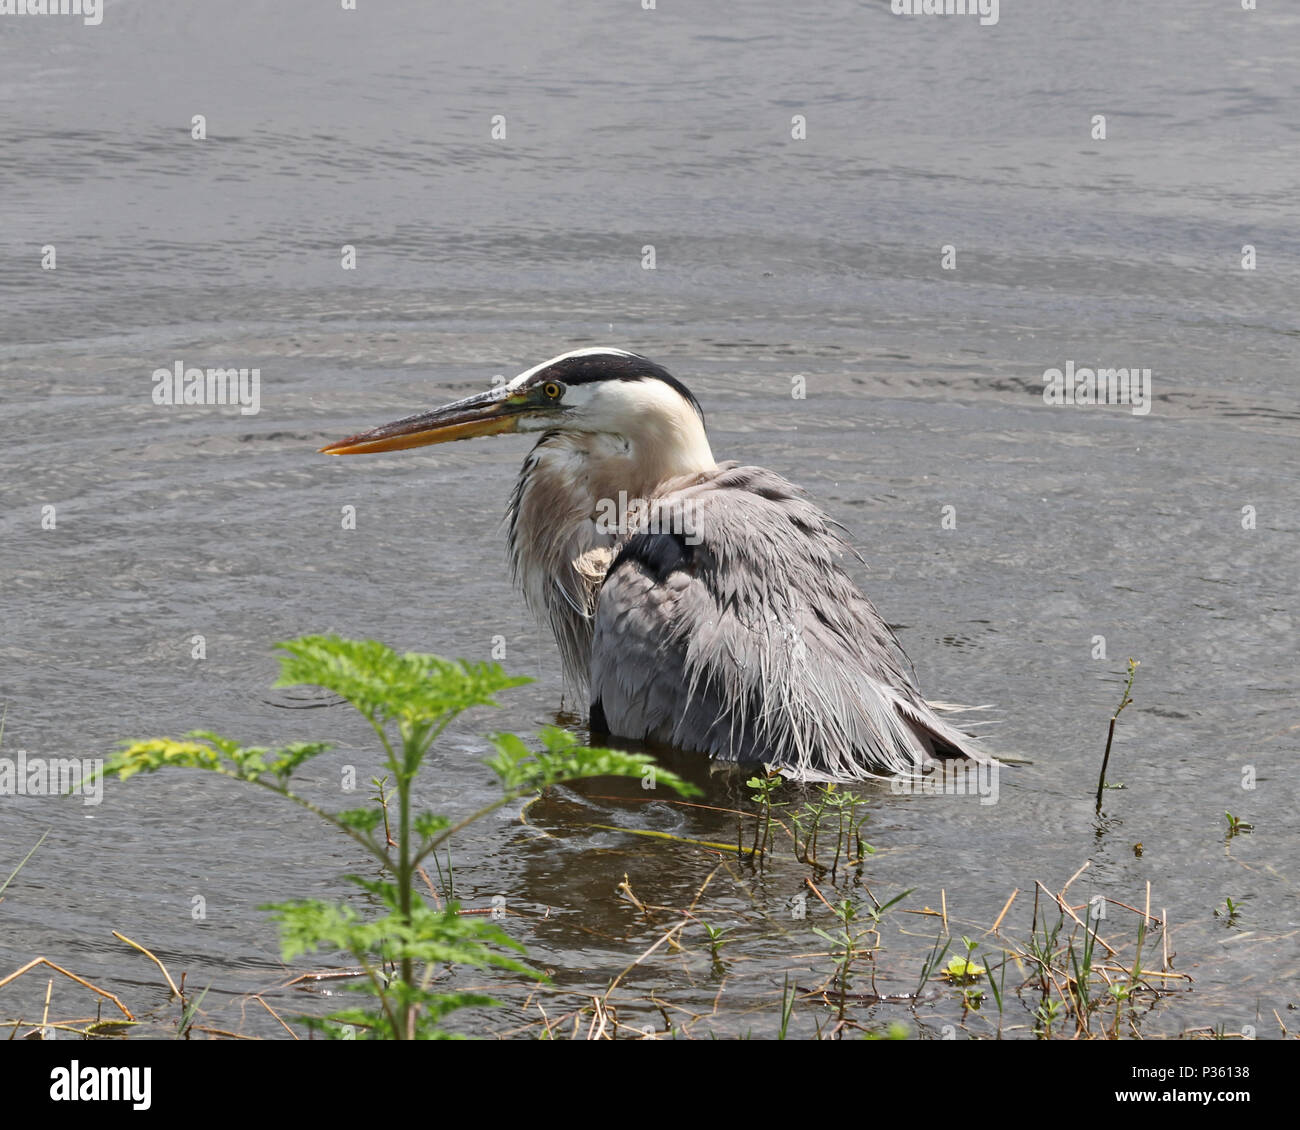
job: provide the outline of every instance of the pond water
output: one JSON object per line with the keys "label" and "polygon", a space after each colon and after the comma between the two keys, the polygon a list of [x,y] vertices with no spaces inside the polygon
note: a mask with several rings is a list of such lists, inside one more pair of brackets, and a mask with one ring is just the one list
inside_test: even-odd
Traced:
{"label": "pond water", "polygon": [[[378,775],[382,757],[360,718],[312,692],[274,690],[276,641],[323,630],[451,656],[487,659],[500,636],[508,669],[536,680],[450,728],[420,781],[421,804],[463,816],[493,797],[486,731],[533,732],[565,707],[555,647],[511,591],[499,518],[528,441],[518,437],[346,460],[315,454],[322,442],[458,397],[569,348],[608,343],[650,355],[687,383],[703,404],[716,455],[768,466],[803,486],[849,533],[865,562],[848,566],[905,644],[929,697],[992,706],[987,745],[1018,760],[1000,774],[997,802],[859,789],[874,855],[824,876],[781,849],[761,870],[720,850],[632,832],[734,843],[745,780],[675,758],[705,789],[704,808],[600,781],[482,821],[454,843],[455,890],[467,908],[499,907],[553,987],[492,978],[505,1007],[462,1014],[461,1031],[537,1036],[545,1016],[586,1034],[590,1004],[692,908],[696,918],[624,976],[609,997],[621,1033],[776,1034],[786,978],[801,990],[790,1031],[829,1032],[836,1011],[814,993],[830,976],[828,901],[887,902],[874,961],[877,994],[910,994],[944,924],[989,955],[1028,937],[1038,881],[1076,906],[1109,899],[1101,933],[1128,960],[1150,886],[1152,961],[1183,975],[1138,1021],[1143,1035],[1292,1028],[1300,959],[1296,609],[1299,578],[1296,205],[1299,12],[1198,1],[1003,6],[996,27],[963,17],[895,17],[886,3],[603,5],[481,3],[454,11],[407,0],[334,12],[328,4],[153,5],[117,0],[96,28],[67,17],[1,17],[0,228],[0,689],[4,756],[101,758],[121,739],[209,728],[253,744],[327,738],[340,744],[302,771],[303,791],[326,807],[356,806],[339,781]],[[0,977],[39,954],[104,987],[166,1032],[176,1019],[154,965],[112,937],[117,929],[204,988],[206,1026],[274,1038],[285,1031],[245,994],[261,991],[286,1015],[339,1002],[277,987],[312,961],[285,968],[262,904],[296,896],[343,897],[362,862],[348,840],[270,795],[201,774],[173,771],[106,785],[100,805],[26,795],[0,797],[0,876],[48,833],[0,901]],[[849,1013],[869,1030],[899,1020],[920,1037],[993,1035],[993,1000],[968,1014],[957,989],[932,978],[919,1003],[875,999],[864,958]],[[260,409],[154,404],[152,372],[178,364],[260,369]],[[1045,404],[1043,371],[1068,364],[1151,369],[1151,407]],[[1142,664],[1116,734],[1102,817],[1093,812],[1097,773],[1130,655]],[[40,1019],[48,977],[36,971],[0,991],[0,1017]],[[1030,987],[1006,1002],[1004,1031],[1028,1037],[1038,996]],[[51,1016],[93,1016],[91,995],[57,978]],[[715,963],[701,921],[730,931]],[[1255,826],[1227,841],[1225,811]]]}

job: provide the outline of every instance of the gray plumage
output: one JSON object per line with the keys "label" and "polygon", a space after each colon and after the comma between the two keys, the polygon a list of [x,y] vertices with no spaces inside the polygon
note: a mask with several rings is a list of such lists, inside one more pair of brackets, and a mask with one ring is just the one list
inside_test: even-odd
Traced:
{"label": "gray plumage", "polygon": [[928,705],[891,630],[841,566],[852,551],[832,521],[784,478],[764,468],[715,463],[696,399],[670,373],[647,359],[618,349],[582,349],[536,366],[496,389],[347,438],[322,450],[338,455],[383,451],[510,431],[542,432],[521,470],[506,515],[512,569],[530,607],[555,634],[568,686],[591,705],[592,732],[660,742],[732,762],[762,762],[795,778],[845,780],[924,773],[939,759],[991,760]]}
{"label": "gray plumage", "polygon": [[[621,545],[598,596],[590,661],[591,694],[612,733],[654,739],[730,761],[763,761],[799,778],[855,779],[878,775],[911,775],[939,757],[976,756],[964,736],[936,716],[920,694],[893,633],[843,570],[839,558],[850,550],[825,515],[786,480],[767,469],[732,464],[667,485],[655,508],[690,515],[688,524],[660,517],[658,533],[634,533]],[[661,531],[693,525],[694,536]]]}

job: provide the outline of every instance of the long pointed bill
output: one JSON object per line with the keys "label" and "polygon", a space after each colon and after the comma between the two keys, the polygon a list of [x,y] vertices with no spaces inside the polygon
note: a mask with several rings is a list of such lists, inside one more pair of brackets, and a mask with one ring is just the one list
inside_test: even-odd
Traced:
{"label": "long pointed bill", "polygon": [[528,397],[510,393],[504,386],[468,397],[438,409],[410,416],[346,438],[321,448],[321,452],[333,455],[342,455],[393,451],[475,437],[516,431],[520,413],[530,406]]}

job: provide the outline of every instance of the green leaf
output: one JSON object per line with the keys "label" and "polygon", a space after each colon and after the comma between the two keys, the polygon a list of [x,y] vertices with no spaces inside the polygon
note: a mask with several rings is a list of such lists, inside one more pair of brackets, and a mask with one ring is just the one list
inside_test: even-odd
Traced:
{"label": "green leaf", "polygon": [[326,742],[294,742],[277,748],[269,767],[271,772],[286,782],[299,765],[307,760],[333,748],[334,743]]}
{"label": "green leaf", "polygon": [[841,932],[838,937],[818,927],[812,927],[814,933],[836,946],[852,946],[852,940],[847,932]]}
{"label": "green leaf", "polygon": [[296,767],[304,761],[332,747],[328,742],[295,742],[272,751],[263,747],[243,747],[235,740],[207,730],[195,730],[187,733],[184,740],[158,738],[122,742],[120,751],[110,756],[103,770],[104,775],[116,774],[123,781],[138,773],[174,767],[203,769],[249,780],[260,780],[268,771],[278,777],[282,787]]}
{"label": "green leaf", "polygon": [[366,808],[339,811],[333,814],[334,818],[346,827],[360,831],[370,833],[383,822],[383,814],[381,810]]}
{"label": "green leaf", "polygon": [[532,681],[526,677],[508,676],[498,664],[446,660],[431,654],[410,652],[402,655],[376,640],[347,640],[331,635],[309,635],[277,644],[288,655],[280,657],[281,675],[274,685],[280,687],[307,685],[321,686],[345,699],[374,724],[381,726],[394,719],[411,728],[441,723],[469,707],[496,704],[492,696],[501,690]]}
{"label": "green leaf", "polygon": [[414,817],[413,826],[417,834],[424,840],[430,839],[452,825],[450,819],[442,815],[431,813],[424,813]]}
{"label": "green leaf", "polygon": [[[330,903],[317,900],[297,900],[263,906],[280,925],[282,958],[288,962],[301,955],[325,948],[350,953],[364,962],[368,954],[381,953],[394,964],[408,959],[424,965],[463,964],[478,968],[496,967],[544,980],[546,975],[499,951],[502,947],[524,953],[525,947],[486,918],[459,915],[455,902],[438,911],[419,901],[413,905],[410,920],[404,921],[399,913],[390,913],[378,918],[362,920],[355,909],[346,903]],[[396,983],[389,988],[400,993],[419,991]]]}
{"label": "green leaf", "polygon": [[949,961],[942,975],[953,981],[973,981],[988,972],[984,966],[960,956],[953,956]]}
{"label": "green leaf", "polygon": [[885,1033],[875,1032],[865,1032],[862,1039],[869,1040],[904,1041],[909,1038],[909,1031],[903,1022],[895,1021],[890,1023]]}
{"label": "green leaf", "polygon": [[489,736],[498,754],[485,762],[497,774],[506,788],[513,792],[536,790],[571,781],[596,777],[619,777],[649,780],[655,788],[662,784],[684,796],[700,796],[700,790],[676,774],[660,766],[649,756],[605,748],[581,746],[571,733],[550,725],[539,732],[542,750],[532,751],[514,734],[499,733]]}
{"label": "green leaf", "polygon": [[180,741],[168,738],[157,738],[140,741],[120,743],[125,747],[110,757],[104,767],[105,775],[116,773],[121,781],[141,772],[149,772],[168,767],[179,767],[217,770],[221,769],[221,755],[210,746],[193,741]]}

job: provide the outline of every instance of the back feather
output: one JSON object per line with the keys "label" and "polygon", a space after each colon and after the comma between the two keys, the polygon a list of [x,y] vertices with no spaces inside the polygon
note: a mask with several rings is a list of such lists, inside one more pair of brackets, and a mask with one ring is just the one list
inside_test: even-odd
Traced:
{"label": "back feather", "polygon": [[853,552],[831,521],[787,480],[766,469],[727,463],[709,472],[669,481],[651,505],[648,523],[619,546],[598,595],[591,648],[590,685],[593,714],[615,735],[661,741],[730,761],[767,763],[796,779],[841,779],[915,775],[943,758],[991,761],[925,703],[897,638],[839,564],[841,555]]}

